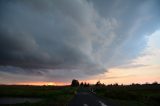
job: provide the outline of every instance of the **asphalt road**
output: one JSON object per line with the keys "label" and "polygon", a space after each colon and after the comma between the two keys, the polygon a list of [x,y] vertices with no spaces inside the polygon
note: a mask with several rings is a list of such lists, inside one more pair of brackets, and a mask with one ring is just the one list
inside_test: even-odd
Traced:
{"label": "asphalt road", "polygon": [[111,105],[107,105],[105,102],[105,101],[102,100],[89,91],[87,88],[80,88],[78,91],[78,92],[75,96],[71,101],[69,104],[69,106],[109,106]]}

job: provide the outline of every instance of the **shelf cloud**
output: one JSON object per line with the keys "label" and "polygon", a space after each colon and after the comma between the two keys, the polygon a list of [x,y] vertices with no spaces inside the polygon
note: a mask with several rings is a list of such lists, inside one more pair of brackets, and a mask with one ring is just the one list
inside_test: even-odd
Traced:
{"label": "shelf cloud", "polygon": [[85,78],[93,75],[102,74],[112,67],[122,65],[129,62],[134,58],[145,48],[146,42],[145,35],[154,31],[159,25],[157,22],[160,18],[158,10],[160,4],[158,0],[150,1],[145,0],[139,1],[133,1],[129,0],[119,1],[115,0],[111,1],[85,0],[44,0],[26,0],[28,1],[22,0],[9,1],[1,0],[0,3],[0,68],[1,78],[3,72],[3,80],[8,75],[12,79],[13,75],[18,76],[14,80],[20,79],[27,74],[35,77],[34,79],[25,77],[23,80],[51,80],[60,81],[69,80],[72,78]]}

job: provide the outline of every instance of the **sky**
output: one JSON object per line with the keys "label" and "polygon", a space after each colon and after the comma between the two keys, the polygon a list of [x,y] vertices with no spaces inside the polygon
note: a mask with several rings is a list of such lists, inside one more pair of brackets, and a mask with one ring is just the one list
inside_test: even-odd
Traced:
{"label": "sky", "polygon": [[41,85],[45,84],[52,85],[58,85],[69,84],[72,79],[77,79],[80,81],[85,81],[91,83],[95,83],[99,80],[106,84],[116,83],[123,84],[154,82],[155,81],[160,82],[160,11],[160,0],[26,0],[1,0],[0,3],[0,84],[28,84]]}

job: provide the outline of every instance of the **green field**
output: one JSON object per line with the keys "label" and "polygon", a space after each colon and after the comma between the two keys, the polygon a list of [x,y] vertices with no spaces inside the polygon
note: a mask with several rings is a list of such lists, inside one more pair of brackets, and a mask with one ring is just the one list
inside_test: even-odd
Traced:
{"label": "green field", "polygon": [[97,90],[95,90],[96,94],[104,99],[106,99],[106,101],[110,103],[114,106],[160,106],[160,86],[159,84],[155,85],[143,84],[145,85],[130,85],[126,86],[114,85],[98,87],[94,88]]}
{"label": "green field", "polygon": [[35,98],[42,98],[42,101],[41,101],[37,103],[26,103],[16,104],[16,106],[29,106],[27,105],[32,106],[45,106],[49,105],[60,106],[64,106],[68,104],[69,102],[74,96],[77,89],[76,87],[64,86],[60,87],[56,86],[30,86],[14,85],[1,85],[0,88],[0,98],[9,97],[19,97],[24,98],[22,97]]}
{"label": "green field", "polygon": [[[107,85],[109,86],[101,85],[97,85],[99,86],[93,85],[88,87],[84,87],[89,91],[90,89],[94,89],[95,94],[101,98],[106,100],[106,102],[112,106],[160,106],[160,84],[145,84],[141,85],[137,84],[139,85],[125,85],[127,86],[121,85]],[[79,87],[63,86],[34,86],[14,85],[0,85],[0,98],[9,97],[15,98],[19,97],[21,98],[25,97],[30,98],[42,98],[42,100],[36,103],[31,103],[27,102],[13,105],[4,105],[7,106],[51,106],[49,105],[56,106],[66,106],[74,96],[76,93]]]}

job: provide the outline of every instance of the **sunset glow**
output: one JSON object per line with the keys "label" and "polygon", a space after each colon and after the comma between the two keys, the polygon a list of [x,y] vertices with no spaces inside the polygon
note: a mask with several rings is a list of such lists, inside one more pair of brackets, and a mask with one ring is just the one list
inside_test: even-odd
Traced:
{"label": "sunset glow", "polygon": [[[61,86],[70,85],[68,83],[58,82],[18,82],[20,83],[15,83],[17,85],[31,85],[42,86],[46,85],[47,86]],[[8,83],[10,85],[14,83],[9,83]]]}

